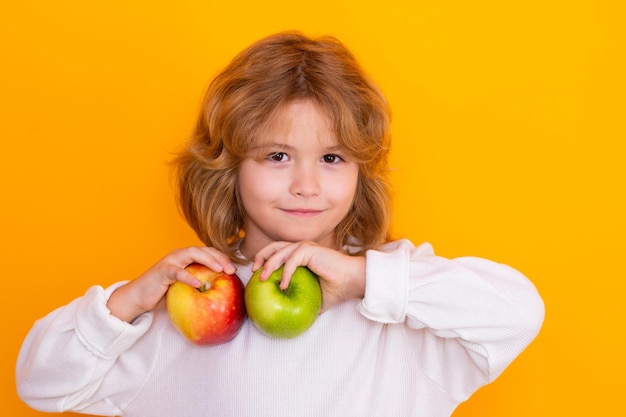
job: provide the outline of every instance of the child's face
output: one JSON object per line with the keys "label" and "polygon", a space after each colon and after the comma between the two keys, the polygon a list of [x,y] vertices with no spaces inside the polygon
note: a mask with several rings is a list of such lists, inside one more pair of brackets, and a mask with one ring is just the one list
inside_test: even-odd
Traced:
{"label": "child's face", "polygon": [[253,255],[264,246],[274,241],[295,241],[309,240],[328,247],[334,247],[334,229],[350,210],[357,186],[359,167],[338,145],[338,141],[328,118],[311,101],[297,101],[291,103],[279,113],[259,137],[259,146],[253,147],[242,162],[238,178],[241,199],[244,207],[246,236],[241,249],[247,255]]}

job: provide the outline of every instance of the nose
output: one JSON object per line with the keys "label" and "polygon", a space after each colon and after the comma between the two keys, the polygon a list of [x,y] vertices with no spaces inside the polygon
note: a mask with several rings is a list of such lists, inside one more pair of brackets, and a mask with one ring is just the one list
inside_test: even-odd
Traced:
{"label": "nose", "polygon": [[294,195],[301,197],[312,197],[320,195],[321,188],[319,174],[317,167],[310,165],[299,165],[292,171],[292,179],[290,188],[290,192]]}

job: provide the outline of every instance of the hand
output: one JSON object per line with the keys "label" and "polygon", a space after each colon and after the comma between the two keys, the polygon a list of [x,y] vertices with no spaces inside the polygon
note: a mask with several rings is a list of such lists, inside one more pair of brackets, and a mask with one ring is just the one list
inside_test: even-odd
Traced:
{"label": "hand", "polygon": [[252,271],[255,271],[262,267],[260,280],[266,280],[273,271],[284,265],[280,286],[283,290],[288,287],[292,274],[298,266],[306,266],[319,277],[322,291],[322,313],[343,300],[363,297],[365,289],[365,258],[361,256],[351,256],[309,241],[295,242],[274,242],[266,246],[255,255]]}
{"label": "hand", "polygon": [[117,289],[108,300],[107,306],[113,315],[127,322],[131,322],[141,314],[154,309],[166,293],[170,285],[177,280],[198,288],[203,284],[183,268],[194,262],[202,264],[216,271],[223,271],[233,275],[237,269],[227,256],[213,248],[203,247],[191,247],[172,251],[136,279]]}

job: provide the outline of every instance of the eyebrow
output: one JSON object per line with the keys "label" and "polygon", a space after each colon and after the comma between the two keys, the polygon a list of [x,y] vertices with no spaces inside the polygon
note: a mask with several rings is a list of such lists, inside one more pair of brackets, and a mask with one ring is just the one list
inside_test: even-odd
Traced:
{"label": "eyebrow", "polygon": [[[249,151],[254,151],[263,150],[269,148],[278,148],[288,150],[292,150],[296,149],[292,146],[287,144],[275,142],[266,143],[254,145],[249,148]],[[332,152],[341,151],[342,147],[339,145],[334,145],[336,146],[327,147],[323,149],[328,152]]]}
{"label": "eyebrow", "polygon": [[294,149],[292,146],[285,144],[274,142],[269,142],[267,143],[263,143],[254,145],[249,148],[250,151],[262,150],[264,149],[276,147],[275,148],[287,149],[289,150]]}

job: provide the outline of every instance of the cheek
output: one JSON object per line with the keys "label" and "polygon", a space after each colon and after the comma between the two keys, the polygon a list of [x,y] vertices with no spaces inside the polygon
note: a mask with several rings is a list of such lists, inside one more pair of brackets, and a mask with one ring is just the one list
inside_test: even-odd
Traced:
{"label": "cheek", "polygon": [[329,181],[327,185],[330,194],[334,200],[348,206],[351,206],[357,188],[358,180],[358,172],[351,173],[348,175],[344,175],[338,178],[336,177]]}
{"label": "cheek", "polygon": [[279,193],[281,189],[280,179],[270,175],[261,167],[252,165],[256,163],[250,160],[247,164],[243,163],[240,170],[238,180],[240,197],[244,206],[253,204],[257,202],[273,200]]}
{"label": "cheek", "polygon": [[248,194],[249,190],[254,189],[256,185],[255,180],[255,176],[249,174],[248,170],[242,168],[239,174],[238,181],[239,189],[242,194]]}
{"label": "cheek", "polygon": [[252,201],[256,199],[256,194],[260,185],[258,179],[258,175],[254,175],[254,169],[250,165],[254,163],[250,161],[244,161],[241,166],[238,177],[238,187],[241,200],[244,205],[244,209]]}

